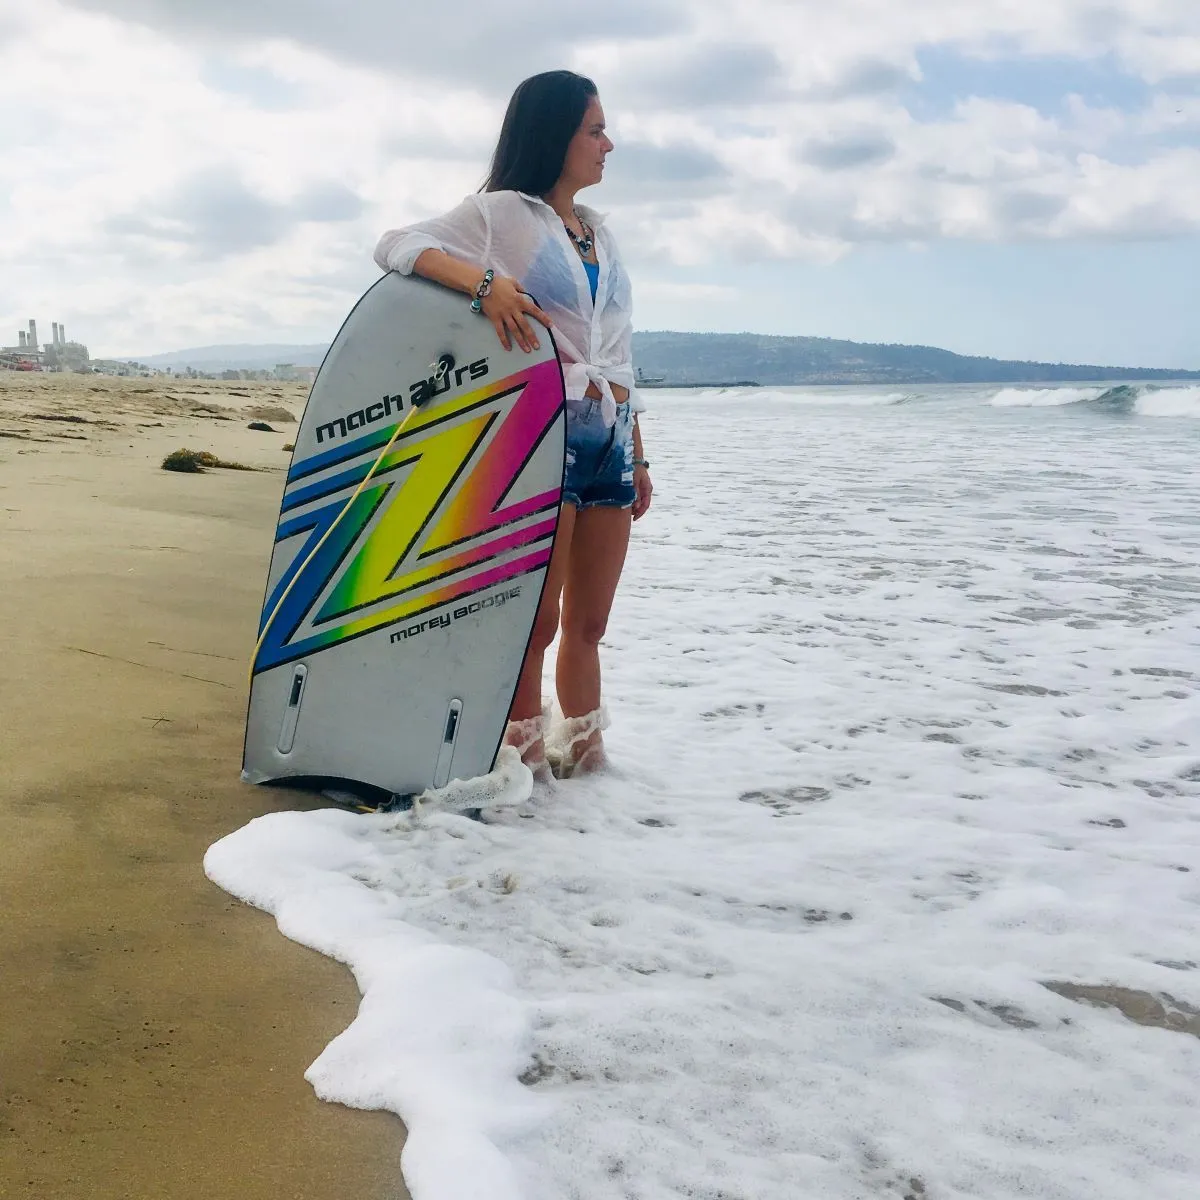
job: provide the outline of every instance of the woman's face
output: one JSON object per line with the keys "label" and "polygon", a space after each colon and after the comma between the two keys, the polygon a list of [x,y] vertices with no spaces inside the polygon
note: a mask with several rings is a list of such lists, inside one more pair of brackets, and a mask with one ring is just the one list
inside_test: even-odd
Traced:
{"label": "woman's face", "polygon": [[615,147],[605,132],[605,117],[598,98],[592,97],[578,129],[568,145],[562,173],[562,181],[577,189],[594,185],[602,181],[606,155]]}

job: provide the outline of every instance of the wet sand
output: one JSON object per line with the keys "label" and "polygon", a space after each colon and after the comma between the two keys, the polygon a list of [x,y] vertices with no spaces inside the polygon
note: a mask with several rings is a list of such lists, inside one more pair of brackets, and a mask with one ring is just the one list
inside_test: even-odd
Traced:
{"label": "wet sand", "polygon": [[[261,405],[299,412],[304,390],[298,386],[54,376],[35,378],[0,373],[0,816],[0,904],[0,1197],[254,1198],[405,1198],[399,1167],[404,1130],[392,1114],[355,1112],[316,1100],[302,1072],[357,1009],[358,991],[345,968],[282,938],[270,917],[233,900],[205,879],[201,863],[207,846],[260,813],[297,806],[297,795],[242,785],[238,780],[249,656],[293,424],[272,420],[278,433],[249,432],[247,422]],[[161,457],[182,445],[269,470],[174,474],[160,470]]]}

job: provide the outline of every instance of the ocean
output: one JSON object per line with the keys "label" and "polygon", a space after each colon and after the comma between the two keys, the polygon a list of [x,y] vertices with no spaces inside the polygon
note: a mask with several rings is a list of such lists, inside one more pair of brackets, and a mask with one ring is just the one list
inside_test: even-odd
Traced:
{"label": "ocean", "polygon": [[486,1195],[492,1200],[704,1198],[708,1200],[1142,1200],[1191,1200],[1200,1171],[1200,677],[1200,386],[810,388],[648,392],[643,427],[656,485],[654,508],[638,525],[603,652],[613,771],[528,796],[478,822],[436,811],[365,818],[339,811],[270,814],[213,846],[205,867],[220,885],[275,914],[284,933],[350,964],[365,998],[357,1017],[306,1073],[322,1098],[399,1112],[410,1130],[402,1167],[416,1200]]}

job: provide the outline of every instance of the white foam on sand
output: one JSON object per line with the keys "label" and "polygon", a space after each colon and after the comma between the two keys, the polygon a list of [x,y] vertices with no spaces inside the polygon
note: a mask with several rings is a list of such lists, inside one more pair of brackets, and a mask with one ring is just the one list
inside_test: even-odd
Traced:
{"label": "white foam on sand", "polygon": [[364,996],[358,1016],[306,1073],[321,1097],[399,1112],[410,1130],[402,1167],[415,1200],[615,1200],[682,1197],[731,1200],[1019,1200],[1192,1200],[1200,1173],[1200,1040],[1070,1001],[1042,985],[1056,980],[1137,988],[1200,1009],[1200,534],[1192,482],[1195,451],[1161,422],[1099,422],[1072,441],[1004,420],[985,432],[969,413],[812,410],[798,429],[793,406],[744,407],[714,435],[710,419],[667,404],[644,418],[658,488],[654,513],[639,525],[605,649],[610,750],[619,774],[571,780],[521,803],[507,783],[487,825],[424,806],[420,815],[365,816],[329,811],[263,816],[211,848],[205,868],[222,887],[274,913],[284,934],[350,964]]}

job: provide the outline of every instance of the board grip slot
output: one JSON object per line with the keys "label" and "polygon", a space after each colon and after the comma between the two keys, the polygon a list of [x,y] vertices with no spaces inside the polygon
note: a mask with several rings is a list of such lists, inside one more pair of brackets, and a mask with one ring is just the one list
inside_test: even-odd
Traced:
{"label": "board grip slot", "polygon": [[299,716],[305,692],[308,668],[305,664],[297,664],[293,670],[286,704],[276,749],[282,754],[290,753],[294,745]]}
{"label": "board grip slot", "polygon": [[454,752],[461,727],[461,719],[463,707],[462,700],[452,699],[448,704],[444,726],[443,738],[440,747],[434,774],[434,788],[443,788],[449,779]]}

